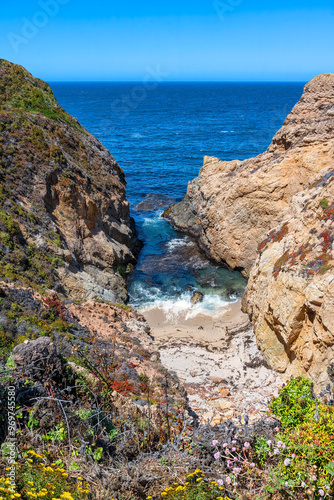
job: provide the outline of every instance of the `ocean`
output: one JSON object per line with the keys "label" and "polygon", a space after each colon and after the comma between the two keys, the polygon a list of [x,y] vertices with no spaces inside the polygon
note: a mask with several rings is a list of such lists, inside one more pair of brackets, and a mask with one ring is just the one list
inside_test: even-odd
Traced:
{"label": "ocean", "polygon": [[[204,156],[215,156],[223,160],[244,159],[262,153],[269,145],[275,132],[281,127],[288,113],[302,95],[303,83],[158,83],[148,86],[142,83],[69,83],[49,82],[59,103],[67,112],[76,117],[85,128],[99,139],[112,154],[124,170],[127,182],[127,195],[140,237],[144,243],[136,268],[129,282],[130,304],[140,309],[161,308],[172,321],[181,313],[189,317],[202,313],[211,315],[240,298],[246,286],[246,280],[238,273],[212,263],[201,253],[194,240],[174,230],[169,223],[160,216],[169,203],[181,200],[186,191],[188,182],[198,175]],[[204,301],[192,308],[190,298],[196,289],[204,294]]]}

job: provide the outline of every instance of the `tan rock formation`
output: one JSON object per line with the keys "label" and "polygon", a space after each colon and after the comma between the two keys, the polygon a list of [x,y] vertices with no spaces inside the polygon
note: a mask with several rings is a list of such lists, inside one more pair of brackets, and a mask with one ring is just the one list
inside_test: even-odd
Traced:
{"label": "tan rock formation", "polygon": [[187,193],[182,202],[169,208],[165,215],[181,230],[197,236],[202,246],[212,258],[233,268],[240,268],[250,278],[243,300],[243,307],[251,317],[258,343],[272,367],[279,372],[308,374],[320,388],[328,382],[327,366],[334,361],[334,263],[333,259],[334,183],[334,74],[327,73],[316,77],[305,86],[302,97],[290,113],[266,152],[249,160],[224,162],[214,158],[205,158],[199,177],[189,184]]}
{"label": "tan rock formation", "polygon": [[290,113],[266,152],[256,157],[242,161],[222,161],[216,158],[205,157],[203,166],[198,177],[189,183],[187,193],[182,202],[167,209],[165,214],[177,228],[197,237],[202,247],[210,257],[219,262],[225,262],[232,268],[240,268],[247,277],[256,258],[256,251],[258,244],[270,230],[286,218],[290,212],[290,204],[292,196],[307,187],[314,176],[323,170],[327,171],[334,155],[334,109],[334,74],[327,73],[316,77],[306,85],[302,97]]}
{"label": "tan rock formation", "polygon": [[249,313],[254,325],[258,344],[266,356],[271,366],[278,371],[294,374],[307,374],[320,387],[328,382],[327,366],[334,361],[334,257],[333,252],[334,230],[334,169],[323,178],[319,178],[316,186],[302,192],[293,197],[291,207],[292,215],[283,226],[276,229],[259,245],[259,256],[251,272],[246,292],[243,298],[243,307]]}

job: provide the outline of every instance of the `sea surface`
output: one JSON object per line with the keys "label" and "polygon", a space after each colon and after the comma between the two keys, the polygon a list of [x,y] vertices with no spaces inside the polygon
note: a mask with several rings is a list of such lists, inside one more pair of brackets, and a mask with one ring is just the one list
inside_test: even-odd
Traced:
{"label": "sea surface", "polygon": [[[147,85],[143,83],[51,83],[56,97],[61,105],[108,148],[125,172],[127,183],[127,196],[144,246],[129,285],[130,303],[138,308],[160,307],[172,318],[184,312],[188,317],[200,313],[213,314],[242,295],[247,281],[239,274],[211,263],[199,250],[194,240],[174,230],[169,223],[160,216],[169,203],[181,200],[186,191],[188,182],[197,176],[205,155],[218,157],[223,160],[244,159],[262,153],[269,145],[273,136],[283,123],[286,116],[302,95],[303,83],[158,83]],[[204,293],[204,302],[192,308],[190,299],[195,289]]]}

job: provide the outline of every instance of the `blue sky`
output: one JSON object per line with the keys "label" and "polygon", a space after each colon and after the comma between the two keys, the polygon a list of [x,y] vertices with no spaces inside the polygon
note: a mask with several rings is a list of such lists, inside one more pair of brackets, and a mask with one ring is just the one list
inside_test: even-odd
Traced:
{"label": "blue sky", "polygon": [[152,1],[126,0],[122,2],[110,0],[17,0],[1,4],[0,25],[0,57],[23,65],[36,76],[48,81],[142,81],[152,74],[161,81],[306,81],[317,74],[334,70],[334,0],[313,1],[263,0],[158,0]]}

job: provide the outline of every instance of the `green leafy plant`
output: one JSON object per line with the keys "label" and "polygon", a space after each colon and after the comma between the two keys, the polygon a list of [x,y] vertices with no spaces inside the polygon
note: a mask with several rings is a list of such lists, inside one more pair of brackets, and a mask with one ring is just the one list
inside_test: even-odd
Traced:
{"label": "green leafy plant", "polygon": [[316,408],[316,403],[312,393],[312,382],[304,377],[298,377],[292,379],[289,383],[280,390],[277,398],[273,398],[270,404],[270,408],[274,415],[279,418],[284,428],[293,428],[301,424],[313,414]]}

